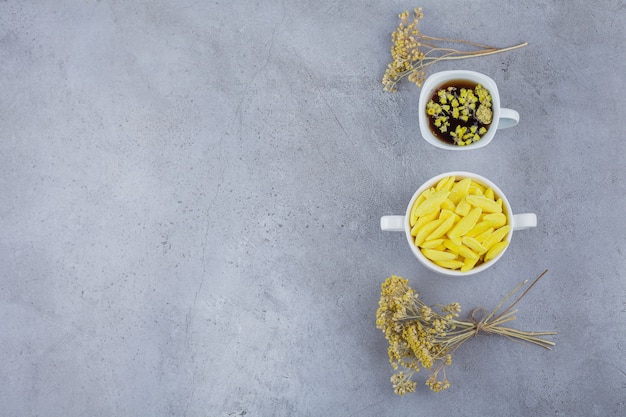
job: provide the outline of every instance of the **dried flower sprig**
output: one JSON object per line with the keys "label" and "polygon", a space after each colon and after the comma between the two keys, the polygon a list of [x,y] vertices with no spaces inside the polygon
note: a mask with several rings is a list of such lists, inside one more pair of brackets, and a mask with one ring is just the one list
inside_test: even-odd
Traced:
{"label": "dried flower sprig", "polygon": [[[528,42],[505,48],[498,48],[465,40],[432,37],[420,32],[418,26],[419,21],[424,17],[421,6],[410,15],[407,10],[399,14],[400,22],[398,27],[392,34],[392,44],[391,53],[393,60],[388,66],[382,80],[385,91],[393,92],[397,91],[396,84],[407,76],[409,81],[421,87],[426,78],[426,69],[434,63],[445,60],[456,60],[489,55],[503,52],[526,46]],[[463,46],[475,49],[470,51],[457,49]]]}
{"label": "dried flower sprig", "polygon": [[503,299],[491,313],[480,307],[471,311],[469,320],[458,320],[461,307],[458,303],[430,306],[426,305],[409,285],[407,280],[397,276],[390,276],[382,284],[379,305],[376,315],[376,326],[383,331],[389,343],[388,351],[389,361],[396,372],[391,378],[395,394],[402,395],[416,390],[416,383],[410,378],[421,368],[432,370],[431,374],[426,381],[426,385],[436,393],[450,387],[450,383],[446,377],[445,368],[452,364],[452,354],[466,341],[481,333],[501,335],[511,339],[535,344],[544,348],[549,349],[556,344],[541,337],[556,334],[555,332],[527,332],[505,327],[505,323],[515,320],[516,312],[513,308],[544,275],[548,271],[544,271],[509,307],[501,311],[502,306],[519,290],[528,282],[521,283]]}

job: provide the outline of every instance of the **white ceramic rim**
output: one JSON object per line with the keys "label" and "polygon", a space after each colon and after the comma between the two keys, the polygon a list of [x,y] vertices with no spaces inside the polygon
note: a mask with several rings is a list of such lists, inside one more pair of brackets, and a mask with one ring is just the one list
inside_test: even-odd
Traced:
{"label": "white ceramic rim", "polygon": [[[485,74],[466,70],[452,70],[438,72],[429,76],[424,83],[421,89],[419,100],[419,124],[421,135],[426,141],[435,146],[442,149],[460,151],[477,149],[488,145],[495,135],[498,128],[501,107],[499,93],[495,81]],[[492,97],[493,120],[486,134],[478,141],[469,145],[461,146],[448,144],[435,137],[430,130],[425,109],[427,102],[437,88],[443,84],[453,80],[467,80],[481,84],[488,89]]]}
{"label": "white ceramic rim", "polygon": [[[424,183],[414,194],[409,203],[405,214],[404,225],[405,236],[414,255],[421,263],[429,269],[444,275],[453,276],[466,276],[475,274],[485,270],[497,262],[504,254],[510,245],[513,233],[513,215],[509,201],[501,190],[492,182],[486,178],[478,174],[464,171],[452,171],[435,176]],[[487,187],[491,187],[496,195],[503,200],[505,213],[507,216],[507,222],[511,227],[509,232],[506,237],[509,242],[509,244],[501,253],[491,260],[476,267],[466,272],[444,268],[434,263],[425,257],[415,245],[411,236],[410,213],[414,202],[421,193],[427,189],[435,185],[440,180],[449,176],[455,176],[456,180],[469,177]]]}

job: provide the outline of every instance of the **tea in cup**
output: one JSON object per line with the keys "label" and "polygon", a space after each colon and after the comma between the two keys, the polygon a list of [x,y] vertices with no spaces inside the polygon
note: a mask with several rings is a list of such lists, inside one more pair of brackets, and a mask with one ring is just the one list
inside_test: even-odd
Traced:
{"label": "tea in cup", "polygon": [[512,127],[519,123],[519,113],[514,110],[501,107],[499,94],[495,81],[486,75],[476,72],[464,70],[453,70],[435,73],[428,77],[422,87],[419,99],[419,124],[421,133],[425,140],[433,145],[443,149],[452,150],[467,150],[480,148],[487,145],[495,137],[496,130]]}
{"label": "tea in cup", "polygon": [[455,171],[439,175],[425,182],[415,193],[408,204],[405,215],[382,216],[381,221],[381,229],[385,231],[397,231],[404,232],[408,243],[415,257],[428,268],[445,275],[458,276],[474,274],[485,270],[498,261],[508,248],[514,231],[537,227],[537,216],[533,213],[513,214],[510,204],[503,192],[493,183],[484,177],[474,173]]}

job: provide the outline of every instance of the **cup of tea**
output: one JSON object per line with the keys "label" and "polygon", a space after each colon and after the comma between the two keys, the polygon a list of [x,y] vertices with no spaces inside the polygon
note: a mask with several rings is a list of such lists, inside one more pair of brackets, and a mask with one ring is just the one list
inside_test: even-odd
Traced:
{"label": "cup of tea", "polygon": [[514,214],[511,205],[503,192],[493,182],[478,174],[461,171],[442,173],[430,179],[417,189],[408,204],[404,215],[388,215],[380,217],[381,230],[403,232],[413,255],[430,270],[449,276],[464,276],[478,273],[485,270],[497,262],[509,247],[514,231],[537,227],[537,217],[535,213]]}
{"label": "cup of tea", "polygon": [[502,107],[497,86],[494,80],[484,74],[472,71],[462,70],[453,70],[434,73],[427,78],[421,89],[419,100],[419,124],[421,134],[426,141],[439,148],[449,150],[468,150],[481,148],[489,144],[495,135],[497,130],[513,127],[519,123],[519,113],[514,110]]}

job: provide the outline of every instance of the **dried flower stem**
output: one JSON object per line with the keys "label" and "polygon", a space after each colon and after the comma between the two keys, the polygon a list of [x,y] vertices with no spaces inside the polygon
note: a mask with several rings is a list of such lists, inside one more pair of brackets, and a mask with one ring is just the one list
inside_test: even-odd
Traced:
{"label": "dried flower stem", "polygon": [[[391,49],[391,53],[393,60],[388,66],[382,81],[385,91],[396,91],[396,86],[399,81],[406,77],[420,88],[426,77],[426,68],[439,61],[464,59],[485,56],[509,51],[526,46],[527,42],[504,48],[498,48],[466,40],[435,37],[421,33],[418,28],[418,23],[423,17],[422,8],[415,8],[411,21],[409,21],[409,12],[405,11],[399,15],[400,23],[397,29],[392,34],[393,45]],[[438,43],[454,45],[464,45],[479,49],[472,51],[465,51],[451,47],[440,45]]]}
{"label": "dried flower stem", "polygon": [[[461,306],[457,303],[441,306],[427,306],[408,285],[408,281],[396,276],[391,276],[383,283],[377,316],[377,327],[383,331],[389,343],[388,353],[390,362],[396,371],[400,366],[403,370],[391,377],[395,392],[400,395],[415,391],[416,385],[410,377],[421,368],[432,370],[432,374],[425,383],[434,391],[446,390],[450,385],[445,374],[445,367],[452,363],[452,354],[466,341],[481,333],[501,335],[510,339],[534,344],[549,350],[555,343],[542,337],[557,334],[553,332],[527,332],[503,326],[515,319],[516,310],[512,309],[536,284],[548,271],[544,271],[518,298],[505,309],[500,311],[504,304],[528,282],[523,282],[501,300],[494,310],[479,319],[479,314],[488,312],[483,308],[475,308],[470,314],[470,320],[458,320]],[[443,370],[443,379],[439,380],[439,374]]]}

